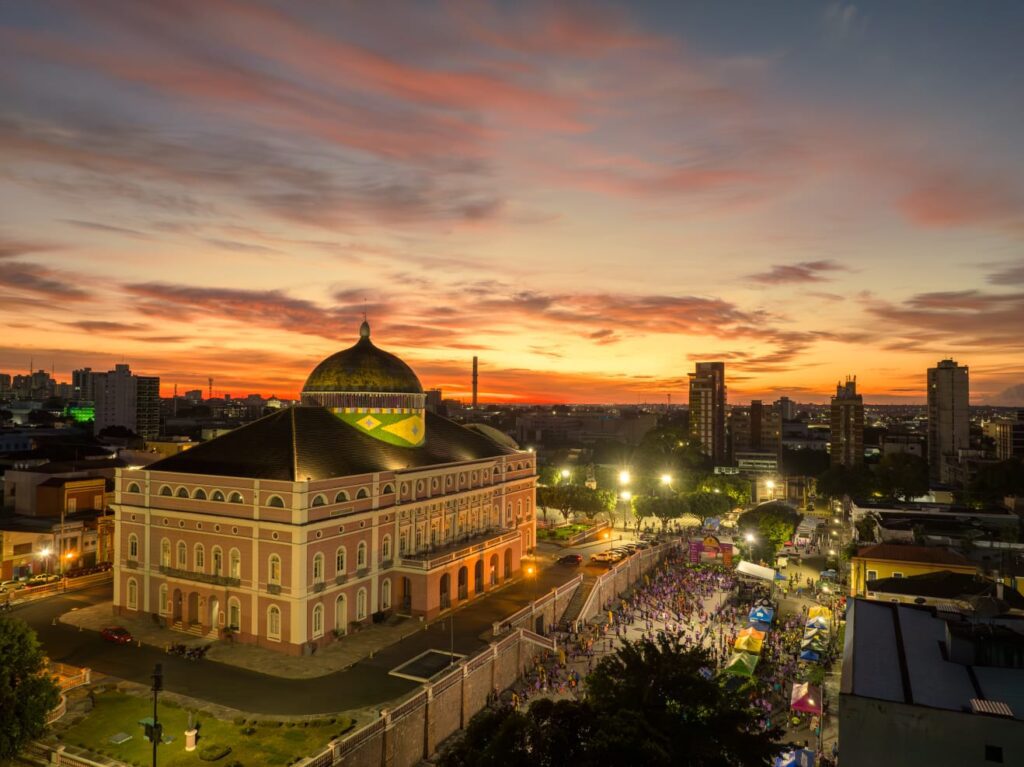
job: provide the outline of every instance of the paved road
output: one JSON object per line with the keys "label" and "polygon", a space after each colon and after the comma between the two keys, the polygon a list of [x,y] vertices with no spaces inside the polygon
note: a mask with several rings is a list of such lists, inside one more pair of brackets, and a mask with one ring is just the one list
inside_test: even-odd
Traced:
{"label": "paved road", "polygon": [[36,630],[51,660],[89,667],[101,673],[148,685],[154,663],[163,663],[167,690],[245,711],[264,714],[320,714],[382,705],[417,688],[417,683],[389,675],[388,671],[428,649],[448,650],[453,640],[455,653],[472,654],[486,644],[480,637],[494,622],[518,610],[529,598],[535,598],[575,576],[576,568],[546,564],[546,557],[540,556],[536,578],[518,581],[455,612],[454,617],[439,621],[343,671],[310,680],[283,679],[207,660],[189,661],[151,647],[121,646],[106,643],[94,632],[82,631],[54,620],[65,612],[111,599],[110,584],[17,607],[12,614],[26,621]]}

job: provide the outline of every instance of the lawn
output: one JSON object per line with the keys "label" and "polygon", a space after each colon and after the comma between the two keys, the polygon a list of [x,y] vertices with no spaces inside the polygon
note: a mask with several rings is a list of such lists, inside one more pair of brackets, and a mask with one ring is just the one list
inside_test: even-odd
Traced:
{"label": "lawn", "polygon": [[[199,738],[195,752],[186,752],[184,732],[188,726],[189,711],[170,701],[160,703],[158,712],[165,739],[173,738],[172,742],[159,745],[158,762],[162,767],[197,767],[239,765],[243,767],[259,767],[263,765],[287,765],[300,758],[319,753],[329,741],[351,726],[351,720],[323,718],[306,723],[255,722],[242,720],[226,721],[193,711],[193,722],[198,726]],[[58,734],[62,741],[133,765],[150,765],[153,746],[145,738],[140,720],[152,716],[152,700],[114,691],[107,691],[95,694],[95,706],[90,714]],[[231,746],[231,753],[213,762],[204,761],[198,756],[205,745]],[[111,738],[120,733],[130,735],[131,739],[119,745],[112,743]]]}
{"label": "lawn", "polygon": [[[571,524],[566,526],[558,528],[546,530],[544,532],[544,537],[556,540],[564,540],[584,530],[588,529],[588,525],[575,524]],[[538,530],[537,535],[541,537],[541,530]]]}

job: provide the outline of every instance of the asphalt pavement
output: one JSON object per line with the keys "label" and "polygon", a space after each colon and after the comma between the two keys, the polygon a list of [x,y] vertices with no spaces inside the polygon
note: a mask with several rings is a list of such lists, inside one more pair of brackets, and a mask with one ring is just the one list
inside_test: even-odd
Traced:
{"label": "asphalt pavement", "polygon": [[419,631],[340,672],[313,679],[295,680],[274,677],[208,660],[190,661],[149,646],[123,646],[104,642],[96,632],[82,631],[56,620],[62,613],[111,599],[112,586],[108,584],[16,607],[10,615],[23,619],[36,630],[47,654],[52,660],[90,668],[107,675],[147,685],[155,663],[163,663],[165,689],[247,712],[286,715],[333,713],[383,705],[416,689],[417,683],[387,674],[390,670],[431,648],[469,655],[478,651],[487,643],[480,637],[490,630],[493,623],[515,612],[524,604],[576,576],[578,568],[550,564],[548,551],[537,558],[537,576],[520,580],[475,601]]}

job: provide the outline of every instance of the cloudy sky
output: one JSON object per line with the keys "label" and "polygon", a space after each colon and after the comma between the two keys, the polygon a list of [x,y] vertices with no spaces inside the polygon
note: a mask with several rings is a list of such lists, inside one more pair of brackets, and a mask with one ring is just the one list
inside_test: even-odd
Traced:
{"label": "cloudy sky", "polygon": [[980,402],[1024,377],[1024,4],[952,2],[683,2],[616,5],[506,2],[137,2],[8,0],[0,15],[0,371],[55,366],[59,378],[78,365],[104,368],[122,360],[183,390],[214,376],[216,392],[294,395],[317,360],[353,342],[365,309],[378,345],[404,356],[427,385],[464,397],[472,355],[480,356],[484,399],[519,401],[685,401],[686,373],[700,359],[726,360],[732,402],[782,394],[818,402],[849,372],[874,402],[922,400],[925,369],[947,355],[971,366],[972,399]]}

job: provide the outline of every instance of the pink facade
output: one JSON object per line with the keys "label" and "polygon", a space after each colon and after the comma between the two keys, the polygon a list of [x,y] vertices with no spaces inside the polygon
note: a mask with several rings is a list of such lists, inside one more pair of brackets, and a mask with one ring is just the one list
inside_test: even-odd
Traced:
{"label": "pink facade", "polygon": [[114,508],[116,516],[115,609],[118,613],[159,615],[170,627],[232,634],[235,639],[297,654],[322,646],[394,611],[430,619],[517,576],[522,559],[535,543],[535,456],[528,452],[515,453],[460,463],[303,482],[293,482],[140,470],[118,470]]}

